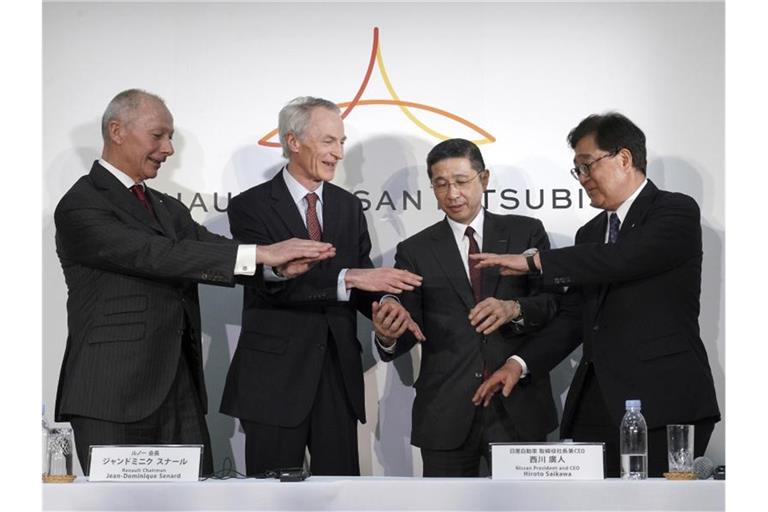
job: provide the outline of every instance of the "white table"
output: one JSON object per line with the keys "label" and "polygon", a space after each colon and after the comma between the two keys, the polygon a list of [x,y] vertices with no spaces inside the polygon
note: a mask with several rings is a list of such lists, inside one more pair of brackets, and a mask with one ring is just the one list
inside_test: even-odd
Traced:
{"label": "white table", "polygon": [[600,511],[613,510],[704,511],[725,510],[725,481],[669,481],[662,479],[651,479],[644,481],[624,481],[617,479],[598,481],[504,481],[480,478],[472,479],[377,477],[314,477],[302,482],[284,483],[274,480],[213,480],[191,483],[91,483],[81,478],[70,484],[43,484],[43,510],[267,510],[282,511],[305,510],[463,510]]}

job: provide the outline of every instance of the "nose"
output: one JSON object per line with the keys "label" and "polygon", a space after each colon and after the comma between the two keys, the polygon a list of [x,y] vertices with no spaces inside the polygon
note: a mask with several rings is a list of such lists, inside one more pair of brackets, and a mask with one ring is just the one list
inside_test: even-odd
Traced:
{"label": "nose", "polygon": [[169,156],[173,155],[175,151],[173,145],[172,140],[170,139],[166,139],[163,144],[161,148],[161,151],[168,156]]}
{"label": "nose", "polygon": [[447,188],[447,193],[448,197],[455,198],[459,196],[460,195],[459,190],[459,185],[454,182],[449,182]]}
{"label": "nose", "polygon": [[334,146],[332,150],[332,156],[338,160],[342,160],[344,156],[344,147],[342,143],[338,142],[334,145]]}

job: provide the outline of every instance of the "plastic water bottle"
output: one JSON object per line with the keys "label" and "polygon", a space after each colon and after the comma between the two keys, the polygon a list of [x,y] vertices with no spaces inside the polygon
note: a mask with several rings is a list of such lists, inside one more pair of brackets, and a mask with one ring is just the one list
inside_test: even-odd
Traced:
{"label": "plastic water bottle", "polygon": [[620,428],[621,479],[646,479],[648,471],[647,460],[647,426],[644,418],[641,413],[641,400],[626,400],[625,404],[626,412],[622,420]]}

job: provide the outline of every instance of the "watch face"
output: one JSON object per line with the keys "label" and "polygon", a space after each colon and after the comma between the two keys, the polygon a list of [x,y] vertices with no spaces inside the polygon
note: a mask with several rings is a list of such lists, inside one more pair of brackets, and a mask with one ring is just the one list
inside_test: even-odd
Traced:
{"label": "watch face", "polygon": [[538,249],[536,248],[530,248],[528,249],[527,249],[521,254],[526,257],[533,256],[538,253]]}

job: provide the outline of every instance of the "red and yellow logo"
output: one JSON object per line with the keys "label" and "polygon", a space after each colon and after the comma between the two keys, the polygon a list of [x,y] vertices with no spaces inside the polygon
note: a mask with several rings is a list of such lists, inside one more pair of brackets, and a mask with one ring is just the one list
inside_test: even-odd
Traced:
{"label": "red and yellow logo", "polygon": [[[378,105],[388,105],[398,107],[408,119],[426,133],[440,140],[445,140],[451,137],[435,130],[423,122],[414,115],[412,110],[423,110],[446,117],[463,125],[477,133],[482,137],[471,141],[479,145],[495,142],[495,137],[488,132],[464,118],[452,113],[426,104],[409,101],[401,100],[391,83],[385,68],[379,40],[379,27],[373,27],[373,41],[370,59],[362,83],[352,101],[336,103],[342,110],[341,117],[346,118],[357,106]],[[379,72],[390,95],[390,99],[362,99],[363,95],[373,72],[374,64],[378,66]],[[258,141],[259,145],[270,147],[280,147],[279,142],[270,141],[277,135],[278,128],[275,128],[266,134]]]}

